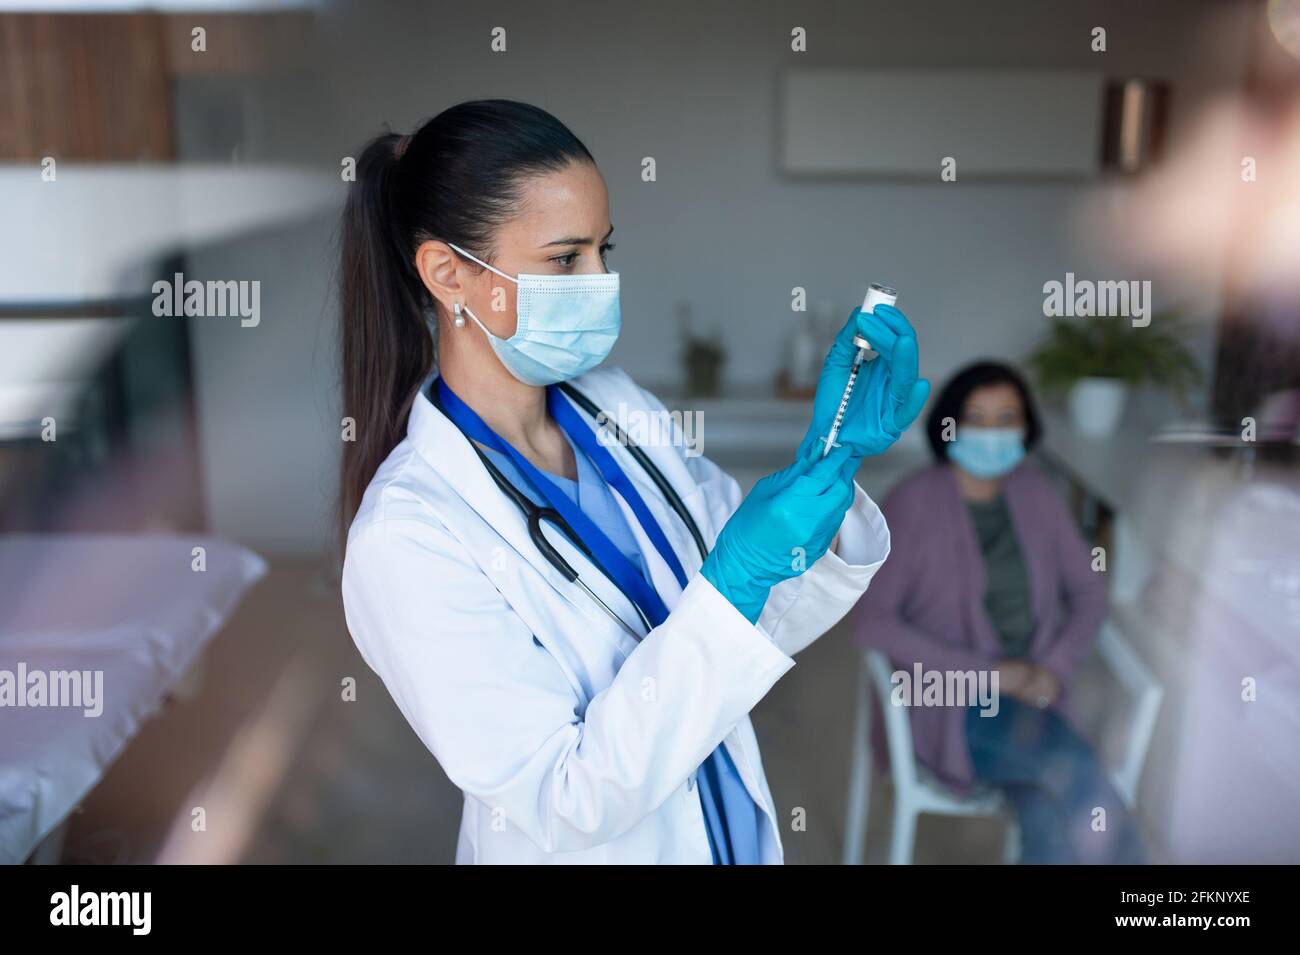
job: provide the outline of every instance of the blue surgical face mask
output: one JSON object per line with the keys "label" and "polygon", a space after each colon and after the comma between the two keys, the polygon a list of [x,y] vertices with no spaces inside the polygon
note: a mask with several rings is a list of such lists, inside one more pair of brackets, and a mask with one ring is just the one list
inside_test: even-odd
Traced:
{"label": "blue surgical face mask", "polygon": [[493,350],[506,369],[521,382],[534,386],[545,386],[574,378],[593,368],[606,358],[618,337],[621,328],[620,285],[618,273],[579,275],[548,275],[520,274],[516,277],[509,276],[449,242],[455,251],[517,285],[517,322],[514,334],[507,340],[492,334],[467,305],[461,307],[485,333]]}
{"label": "blue surgical face mask", "polygon": [[955,439],[948,447],[948,458],[973,477],[984,479],[999,478],[1009,473],[1025,458],[1024,431],[1019,428],[991,428],[958,426]]}

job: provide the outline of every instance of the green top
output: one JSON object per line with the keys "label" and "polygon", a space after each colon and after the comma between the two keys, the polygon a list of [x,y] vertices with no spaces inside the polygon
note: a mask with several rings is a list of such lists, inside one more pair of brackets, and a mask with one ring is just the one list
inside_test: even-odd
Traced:
{"label": "green top", "polygon": [[985,607],[1000,638],[1006,657],[1019,657],[1027,654],[1035,625],[1026,566],[1005,499],[1000,496],[989,502],[967,502],[975,532],[986,567]]}

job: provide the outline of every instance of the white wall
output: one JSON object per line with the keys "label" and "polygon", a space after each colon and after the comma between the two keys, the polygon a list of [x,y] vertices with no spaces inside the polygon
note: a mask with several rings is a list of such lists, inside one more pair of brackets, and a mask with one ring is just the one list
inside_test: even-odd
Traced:
{"label": "white wall", "polygon": [[343,193],[337,182],[317,171],[281,165],[226,166],[209,163],[162,164],[61,162],[53,168],[54,178],[47,181],[40,166],[32,163],[0,164],[0,205],[8,223],[25,223],[23,228],[0,229],[0,261],[6,264],[0,279],[0,301],[11,304],[63,304],[149,296],[157,262],[176,248],[200,246],[301,217],[332,203]]}
{"label": "white wall", "polygon": [[[792,285],[840,301],[846,314],[871,280],[887,279],[902,290],[902,305],[922,330],[925,371],[939,377],[975,352],[1021,355],[1041,330],[1042,282],[1065,273],[1094,274],[1095,253],[1077,246],[1066,229],[1070,207],[1084,195],[1089,183],[939,183],[875,180],[810,182],[782,179],[776,165],[775,97],[779,72],[788,66],[1100,68],[1111,74],[1165,75],[1176,79],[1176,102],[1184,107],[1210,83],[1239,79],[1245,35],[1218,37],[1223,66],[1202,54],[1194,10],[1217,6],[1184,2],[1105,3],[815,3],[727,2],[703,4],[670,0],[630,7],[597,3],[495,5],[486,12],[463,6],[417,4],[409,29],[391,34],[373,13],[340,24],[340,37],[368,66],[348,72],[337,91],[337,131],[356,137],[388,120],[400,130],[460,99],[500,95],[536,101],[568,123],[593,151],[608,181],[619,246],[614,259],[624,278],[627,330],[614,356],[652,381],[677,375],[676,352],[662,334],[678,298],[723,317],[733,330],[730,373],[735,381],[766,382],[778,366]],[[789,52],[789,31],[794,24],[808,28],[809,53]],[[489,29],[498,24],[508,29],[508,53],[489,53]],[[1088,46],[1093,25],[1108,27],[1109,52],[1095,55]],[[658,182],[640,182],[640,160],[649,154],[658,160]]]}
{"label": "white wall", "polygon": [[314,553],[333,545],[332,503],[336,490],[340,435],[335,384],[334,317],[329,305],[334,215],[292,228],[264,232],[209,248],[188,257],[185,277],[203,280],[224,277],[261,282],[261,320],[256,327],[241,327],[239,320],[189,318],[199,417],[200,451],[210,529],[271,555]]}
{"label": "white wall", "polygon": [[[923,372],[936,380],[978,355],[1020,358],[1043,331],[1042,284],[1071,270],[1082,277],[1139,278],[1076,239],[1069,216],[1095,182],[956,182],[885,180],[789,181],[776,170],[776,90],[781,69],[798,66],[1098,69],[1112,75],[1162,76],[1173,80],[1176,125],[1208,89],[1239,82],[1245,55],[1244,28],[1203,37],[1201,14],[1224,5],[1186,0],[1093,3],[749,2],[614,4],[577,0],[565,3],[328,5],[321,22],[320,74],[293,88],[278,80],[256,138],[269,153],[334,168],[387,122],[400,131],[462,99],[502,96],[534,101],[567,122],[594,153],[609,185],[617,244],[611,263],[623,274],[625,329],[612,357],[647,383],[671,383],[679,377],[673,305],[683,300],[723,322],[731,352],[726,375],[733,385],[766,384],[779,366],[792,285],[808,288],[810,301],[834,299],[846,315],[872,280],[892,282],[920,333]],[[263,294],[284,306],[265,319],[255,355],[201,333],[196,342],[204,381],[239,382],[200,394],[214,528],[273,550],[310,549],[321,545],[338,439],[332,367],[322,349],[322,315],[332,264],[320,223],[309,233],[279,236],[244,252],[266,266],[286,255],[286,268],[268,268]],[[808,28],[809,53],[792,54],[788,34],[795,25]],[[1092,26],[1107,27],[1109,52],[1095,55],[1088,47]],[[508,52],[489,52],[489,30],[506,27]],[[641,159],[657,159],[658,182],[641,182]],[[1157,285],[1157,305],[1178,297]],[[302,468],[322,468],[304,487]],[[239,375],[217,368],[238,358]]]}

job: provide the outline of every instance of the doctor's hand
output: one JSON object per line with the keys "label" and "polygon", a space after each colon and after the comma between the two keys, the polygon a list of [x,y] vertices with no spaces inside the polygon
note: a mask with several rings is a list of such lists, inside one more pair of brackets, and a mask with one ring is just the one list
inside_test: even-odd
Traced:
{"label": "doctor's hand", "polygon": [[852,340],[857,333],[869,341],[879,357],[862,363],[837,441],[858,458],[886,451],[917,418],[929,395],[930,383],[918,377],[918,349],[914,330],[903,313],[892,306],[879,304],[871,314],[855,309],[836,338],[825,361],[817,387],[811,424],[797,454],[806,460],[822,454],[821,438],[829,435],[857,350]]}
{"label": "doctor's hand", "polygon": [[787,579],[798,576],[828,551],[856,494],[853,479],[859,460],[842,447],[821,460],[797,459],[794,464],[759,481],[723,527],[700,572],[750,623],[757,623],[771,587]]}

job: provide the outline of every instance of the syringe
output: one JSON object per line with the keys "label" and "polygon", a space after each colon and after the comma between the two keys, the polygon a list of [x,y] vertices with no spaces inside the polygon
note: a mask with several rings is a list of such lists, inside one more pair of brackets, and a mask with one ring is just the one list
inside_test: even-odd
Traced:
{"label": "syringe", "polygon": [[[858,349],[836,413],[829,434],[819,439],[823,444],[823,458],[835,447],[839,446],[836,440],[840,431],[851,395],[862,364],[877,357],[877,353],[873,350],[869,341],[860,335],[855,335],[852,342]],[[869,314],[873,313],[876,306],[880,304],[894,305],[898,297],[897,291],[892,287],[871,283],[862,305],[861,312]]]}

